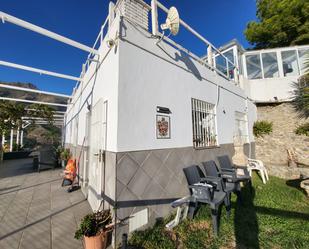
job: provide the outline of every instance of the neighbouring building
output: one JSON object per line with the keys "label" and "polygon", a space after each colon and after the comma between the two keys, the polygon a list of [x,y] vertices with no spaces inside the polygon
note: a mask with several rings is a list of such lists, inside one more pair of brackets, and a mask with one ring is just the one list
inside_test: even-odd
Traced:
{"label": "neighbouring building", "polygon": [[[309,138],[304,135],[295,135],[296,128],[309,120],[299,118],[291,103],[294,96],[295,84],[298,84],[298,80],[301,75],[305,74],[306,66],[306,61],[309,57],[309,45],[246,51],[235,39],[219,49],[222,54],[240,66],[240,84],[250,99],[253,100],[257,107],[257,116],[259,120],[266,120],[273,123],[273,132],[269,135],[256,139],[256,157],[264,161],[272,174],[286,178],[290,176],[299,177],[299,171],[295,169],[292,175],[291,171],[277,166],[286,166],[288,161],[287,150],[292,150],[296,154],[299,165],[309,165]],[[223,71],[227,70],[227,67],[223,60],[218,56],[216,60],[220,66],[219,69]]]}
{"label": "neighbouring building", "polygon": [[[198,57],[173,41],[171,37],[164,36],[159,32],[157,13],[168,10],[155,0],[150,5],[141,0],[119,0],[116,4],[110,3],[109,14],[100,32],[94,47],[98,48],[99,55],[90,54],[83,68],[81,76],[83,81],[75,87],[65,118],[64,139],[66,146],[71,148],[74,155],[79,161],[79,171],[83,191],[93,210],[98,209],[102,200],[104,208],[113,208],[117,220],[133,216],[128,225],[116,230],[115,237],[119,236],[124,231],[131,231],[145,224],[151,225],[157,217],[166,216],[171,210],[170,204],[172,200],[188,195],[187,185],[182,169],[189,165],[213,159],[222,154],[234,155],[234,140],[240,141],[248,157],[255,157],[255,144],[252,128],[257,118],[257,109],[255,103],[277,103],[289,100],[290,82],[296,80],[302,72],[303,50],[309,46],[258,51],[246,51],[235,41],[218,50],[202,37],[198,37],[208,52],[206,57]],[[192,35],[197,33],[187,26]]]}

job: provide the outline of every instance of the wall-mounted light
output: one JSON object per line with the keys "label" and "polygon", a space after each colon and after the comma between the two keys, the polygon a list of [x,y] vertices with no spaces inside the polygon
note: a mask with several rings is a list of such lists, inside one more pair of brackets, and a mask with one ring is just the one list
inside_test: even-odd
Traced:
{"label": "wall-mounted light", "polygon": [[158,113],[171,114],[171,112],[169,108],[165,107],[156,106],[158,107],[156,109]]}

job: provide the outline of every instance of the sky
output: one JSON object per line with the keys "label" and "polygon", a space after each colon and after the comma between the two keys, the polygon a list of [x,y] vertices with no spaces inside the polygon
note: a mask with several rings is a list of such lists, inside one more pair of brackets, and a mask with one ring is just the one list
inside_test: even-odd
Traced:
{"label": "sky", "polygon": [[[62,35],[89,46],[92,46],[108,13],[108,0],[0,0],[0,11],[4,12]],[[1,60],[79,77],[81,68],[87,57],[88,53],[9,23],[0,23],[0,60]],[[243,35],[243,31],[249,21],[256,19],[256,9],[255,0],[163,0],[159,1],[168,8],[172,6],[177,7],[181,18],[213,44],[218,47],[235,38],[246,48],[250,46]],[[0,81],[33,83],[41,90],[70,94],[76,82],[72,81],[6,67],[0,66]],[[198,55],[206,54],[206,49],[203,44],[187,31],[182,28],[176,37],[171,38]],[[161,10],[159,23],[164,20],[166,16]],[[146,0],[149,4],[150,0]]]}

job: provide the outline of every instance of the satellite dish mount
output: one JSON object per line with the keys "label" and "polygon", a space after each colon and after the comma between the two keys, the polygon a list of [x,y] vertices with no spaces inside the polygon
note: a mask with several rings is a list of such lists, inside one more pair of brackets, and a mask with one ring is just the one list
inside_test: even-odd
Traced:
{"label": "satellite dish mount", "polygon": [[178,34],[180,26],[180,20],[178,11],[175,7],[171,7],[168,12],[168,15],[165,23],[160,26],[163,31],[163,37],[164,35],[164,31],[166,30],[170,30],[170,34],[171,34],[175,36]]}

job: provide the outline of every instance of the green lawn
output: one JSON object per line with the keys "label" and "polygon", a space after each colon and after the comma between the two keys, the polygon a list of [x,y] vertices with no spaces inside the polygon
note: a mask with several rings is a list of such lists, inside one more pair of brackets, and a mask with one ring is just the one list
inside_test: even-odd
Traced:
{"label": "green lawn", "polygon": [[253,178],[254,191],[251,193],[247,187],[243,188],[243,206],[236,202],[235,195],[233,198],[232,216],[227,221],[225,209],[222,209],[221,220],[219,235],[216,239],[213,235],[209,208],[204,205],[202,206],[193,220],[186,220],[180,224],[171,232],[165,231],[164,226],[169,219],[158,223],[152,228],[145,231],[134,233],[131,237],[130,244],[147,249],[187,248],[191,249],[214,248],[239,248],[243,249],[248,248],[284,248],[288,249],[297,248],[309,248],[309,200],[301,190],[297,188],[299,182],[295,181],[286,181],[272,176],[269,181],[265,186],[261,181],[256,174]]}

